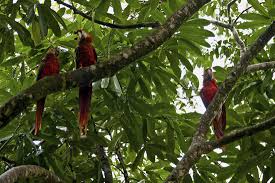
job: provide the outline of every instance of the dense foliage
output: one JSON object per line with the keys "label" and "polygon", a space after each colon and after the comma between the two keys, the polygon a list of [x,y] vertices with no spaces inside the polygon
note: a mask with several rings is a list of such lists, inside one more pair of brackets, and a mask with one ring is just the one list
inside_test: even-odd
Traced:
{"label": "dense foliage", "polygon": [[[0,131],[0,173],[4,172],[13,166],[25,164],[36,164],[51,170],[67,182],[93,180],[99,182],[103,182],[102,163],[98,157],[97,147],[104,146],[112,169],[114,182],[124,181],[121,162],[116,155],[121,153],[131,182],[161,182],[167,177],[180,157],[187,151],[201,115],[189,109],[198,109],[197,96],[200,88],[201,76],[194,72],[195,68],[211,67],[214,60],[221,66],[214,67],[216,79],[221,82],[230,70],[239,60],[240,51],[230,31],[212,24],[207,20],[229,21],[229,17],[234,21],[237,17],[236,28],[246,45],[251,45],[273,20],[275,16],[275,3],[271,0],[267,0],[261,3],[255,0],[248,0],[248,3],[239,0],[231,6],[230,16],[226,8],[229,1],[218,1],[209,3],[179,29],[176,34],[158,49],[110,78],[106,78],[94,83],[94,91],[92,101],[92,110],[87,139],[80,139],[78,125],[78,88],[57,93],[47,97],[46,106],[43,117],[42,130],[38,137],[31,134],[35,119],[35,105],[30,107]],[[75,69],[74,50],[77,45],[73,32],[78,29],[83,29],[92,33],[94,45],[98,54],[98,61],[103,62],[122,49],[128,47],[153,32],[153,28],[129,29],[113,29],[86,19],[54,1],[47,0],[43,1],[17,0],[19,1],[2,0],[0,6],[0,105],[34,83],[38,65],[50,46],[59,46],[62,50],[60,57],[63,72]],[[266,182],[275,175],[274,128],[227,145],[225,152],[215,151],[203,156],[183,182],[222,182],[230,178],[232,182]],[[226,132],[260,122],[274,115],[275,93],[274,70],[245,74],[232,90],[226,102],[228,124]],[[175,11],[183,5],[183,0],[127,0],[123,1],[113,0],[73,0],[67,2],[97,20],[124,25],[157,21],[163,23]],[[252,63],[271,61],[275,56],[275,45],[272,40]],[[213,133],[208,133],[208,139],[214,139]]]}

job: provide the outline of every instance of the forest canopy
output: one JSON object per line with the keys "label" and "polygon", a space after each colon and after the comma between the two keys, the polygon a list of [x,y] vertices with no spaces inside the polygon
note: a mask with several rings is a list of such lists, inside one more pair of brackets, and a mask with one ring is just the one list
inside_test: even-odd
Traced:
{"label": "forest canopy", "polygon": [[[275,174],[275,157],[273,145],[275,118],[275,74],[275,46],[273,37],[275,33],[275,2],[271,0],[260,1],[254,0],[215,0],[89,0],[44,0],[37,1],[23,0],[1,0],[0,5],[0,129],[0,182],[163,182],[273,182]],[[97,54],[97,64],[85,68],[75,69],[75,49],[78,44],[74,32],[81,29],[92,35],[92,44]],[[93,85],[93,91],[90,110],[87,138],[80,138],[78,122],[79,102],[78,89],[80,85]],[[202,76],[204,68],[212,68],[219,87],[219,91],[205,112],[199,97],[202,84]],[[49,49],[54,47],[59,47],[60,74],[36,81],[39,66]],[[213,133],[212,122],[221,109],[223,103],[226,108],[226,125],[225,136],[218,141]],[[41,131],[38,135],[34,135],[36,101],[46,96],[46,100]]]}

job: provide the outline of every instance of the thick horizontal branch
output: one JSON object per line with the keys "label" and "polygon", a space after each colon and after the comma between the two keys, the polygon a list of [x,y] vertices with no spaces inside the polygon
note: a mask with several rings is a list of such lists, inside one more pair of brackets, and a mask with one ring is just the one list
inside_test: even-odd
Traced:
{"label": "thick horizontal branch", "polygon": [[125,67],[156,49],[172,36],[179,27],[205,4],[210,0],[189,0],[185,5],[176,12],[160,27],[149,36],[130,47],[125,49],[113,56],[108,60],[89,67],[76,70],[55,76],[46,77],[38,81],[28,88],[12,98],[0,107],[0,128],[4,127],[11,120],[31,104],[40,99],[52,93],[76,87],[80,85],[83,86],[106,77],[110,77]]}
{"label": "thick horizontal branch", "polygon": [[127,25],[114,24],[106,22],[101,21],[96,19],[92,19],[94,18],[90,16],[71,5],[62,1],[63,0],[53,0],[55,1],[59,4],[61,4],[66,7],[70,9],[75,13],[73,14],[78,14],[87,19],[93,21],[98,24],[112,28],[117,29],[135,29],[148,27],[155,28],[160,27],[160,23],[158,22],[154,22],[142,23]]}
{"label": "thick horizontal branch", "polygon": [[19,166],[12,168],[1,175],[0,176],[0,182],[7,183],[12,183],[16,182],[20,179],[25,179],[30,178],[41,177],[39,178],[45,180],[45,182],[58,183],[62,182],[60,178],[59,178],[51,172],[41,167],[34,165],[23,165]]}
{"label": "thick horizontal branch", "polygon": [[205,137],[207,132],[208,132],[209,126],[211,122],[217,114],[221,107],[225,101],[229,93],[239,78],[243,75],[247,68],[251,60],[260,52],[270,39],[274,36],[275,32],[275,23],[273,22],[267,29],[266,31],[261,34],[254,44],[252,44],[250,48],[243,53],[238,64],[232,70],[219,88],[219,90],[205,112],[202,116],[200,121],[199,126],[193,138],[192,143],[188,150],[182,159],[178,163],[176,167],[173,170],[170,175],[166,180],[166,182],[178,182],[188,173],[190,168],[198,161],[201,156],[203,152],[200,147],[205,141]]}
{"label": "thick horizontal branch", "polygon": [[249,65],[246,70],[246,72],[255,72],[261,70],[266,70],[270,69],[275,68],[275,61],[270,61],[272,62],[265,62],[257,64]]}

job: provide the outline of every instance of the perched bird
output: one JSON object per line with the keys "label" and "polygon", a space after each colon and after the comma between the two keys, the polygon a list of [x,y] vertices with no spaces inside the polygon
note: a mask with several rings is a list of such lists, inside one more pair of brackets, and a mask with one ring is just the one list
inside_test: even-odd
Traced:
{"label": "perched bird", "polygon": [[[59,74],[60,70],[60,66],[58,57],[59,51],[57,48],[50,48],[47,52],[45,57],[43,58],[41,62],[36,80],[39,80],[47,76],[49,76]],[[42,114],[43,114],[46,97],[43,98],[37,101],[36,119],[35,124],[35,130],[34,134],[36,135],[38,134],[40,129],[41,129],[42,119]]]}
{"label": "perched bird", "polygon": [[[203,86],[200,92],[200,96],[206,108],[208,107],[215,95],[218,90],[218,85],[217,87],[216,81],[213,75],[212,70],[213,69],[209,68],[205,70],[203,76]],[[214,130],[215,135],[217,139],[221,139],[224,135],[224,133],[226,126],[226,110],[224,104],[222,107],[222,110],[218,113],[213,122]]]}
{"label": "perched bird", "polygon": [[[96,64],[97,59],[97,55],[95,49],[92,45],[92,36],[84,31],[82,30],[78,30],[74,33],[78,34],[79,39],[78,46],[75,51],[76,55],[76,69],[84,67],[87,67],[91,65]],[[92,92],[92,86],[80,86],[79,89],[79,111],[80,109],[79,115],[79,119],[80,137],[86,137],[87,131],[87,127],[89,119],[89,114],[91,102]]]}

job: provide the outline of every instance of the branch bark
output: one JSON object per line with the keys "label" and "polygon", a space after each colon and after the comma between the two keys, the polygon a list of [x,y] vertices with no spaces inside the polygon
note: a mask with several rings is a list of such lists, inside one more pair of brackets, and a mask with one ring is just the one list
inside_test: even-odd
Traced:
{"label": "branch bark", "polygon": [[20,166],[19,166],[12,168],[1,175],[0,176],[0,182],[9,183],[13,183],[17,181],[18,181],[19,178],[24,178],[24,179],[28,178],[41,177],[46,181],[44,182],[57,183],[62,182],[62,180],[51,172],[41,167],[34,165],[22,165]]}
{"label": "branch bark", "polygon": [[100,161],[102,165],[102,169],[104,173],[104,182],[108,183],[112,183],[113,181],[112,173],[109,161],[104,149],[105,148],[101,145],[97,145],[97,154]]}
{"label": "branch bark", "polygon": [[246,70],[247,73],[254,72],[261,70],[266,70],[270,69],[275,68],[275,61],[270,61],[272,62],[265,62],[257,64],[249,65]]}
{"label": "branch bark", "polygon": [[149,36],[129,48],[124,49],[118,54],[113,56],[108,60],[86,68],[83,68],[55,76],[46,77],[38,81],[30,87],[13,97],[3,105],[0,108],[0,128],[6,126],[9,122],[11,120],[30,105],[36,101],[52,93],[76,87],[80,85],[83,86],[103,78],[111,76],[125,67],[156,49],[172,36],[178,28],[204,5],[211,0],[189,0],[185,5],[176,12],[160,27]]}
{"label": "branch bark", "polygon": [[125,183],[129,183],[130,182],[129,180],[129,176],[125,165],[123,157],[119,149],[119,147],[116,147],[116,154],[120,163],[120,165],[122,168],[122,172],[124,177]]}
{"label": "branch bark", "polygon": [[208,132],[209,126],[212,121],[217,114],[221,107],[225,101],[229,93],[239,78],[243,75],[247,68],[249,63],[259,52],[275,34],[275,21],[267,29],[267,30],[261,34],[254,44],[252,44],[250,48],[241,56],[240,61],[233,69],[225,80],[219,88],[219,90],[205,112],[202,116],[200,121],[199,126],[193,138],[192,143],[188,150],[183,157],[178,163],[169,176],[167,177],[166,182],[179,182],[187,174],[189,170],[199,159],[203,153],[201,146],[205,141],[205,137],[207,132]]}
{"label": "branch bark", "polygon": [[87,19],[93,21],[98,24],[112,28],[117,29],[135,29],[148,27],[155,28],[160,27],[160,23],[158,22],[141,23],[128,25],[113,24],[111,23],[105,22],[95,19],[92,17],[83,12],[79,10],[73,6],[69,4],[64,2],[61,0],[53,0],[55,1],[59,4],[61,4],[66,7],[70,9],[75,13],[73,14],[78,14]]}

